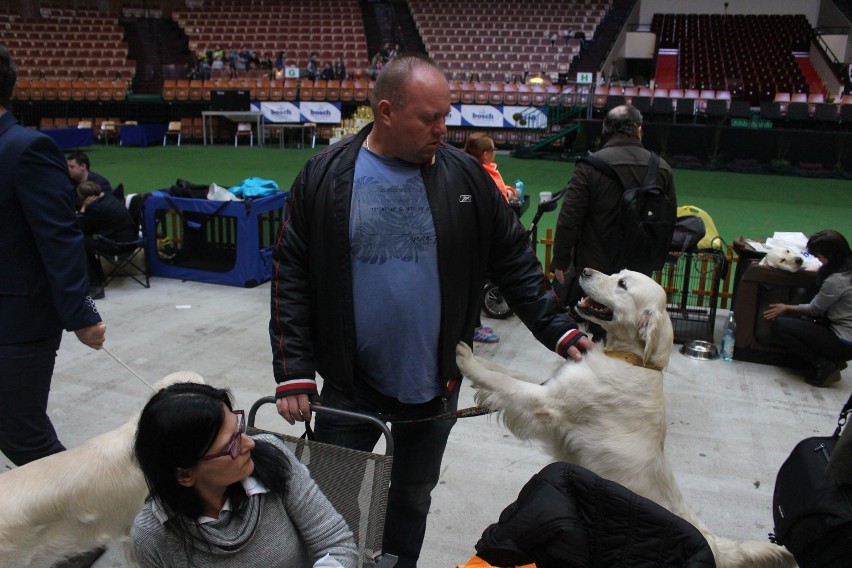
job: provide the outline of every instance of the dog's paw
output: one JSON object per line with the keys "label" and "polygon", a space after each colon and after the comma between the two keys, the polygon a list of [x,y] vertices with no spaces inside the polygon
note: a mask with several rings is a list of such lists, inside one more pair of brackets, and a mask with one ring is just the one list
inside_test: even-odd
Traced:
{"label": "dog's paw", "polygon": [[463,372],[465,368],[469,367],[473,360],[473,353],[470,347],[465,342],[458,342],[456,349],[456,364]]}

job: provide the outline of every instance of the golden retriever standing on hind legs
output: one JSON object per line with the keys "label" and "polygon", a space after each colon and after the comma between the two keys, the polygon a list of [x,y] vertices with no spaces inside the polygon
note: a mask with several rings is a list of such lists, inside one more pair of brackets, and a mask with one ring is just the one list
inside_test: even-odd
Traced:
{"label": "golden retriever standing on hind legs", "polygon": [[535,381],[474,356],[466,344],[460,343],[457,349],[457,363],[462,372],[474,384],[478,404],[499,412],[502,422],[518,437],[542,442],[554,459],[580,465],[602,477],[616,482],[662,506],[691,523],[702,532],[712,549],[718,568],[775,568],[796,566],[794,559],[784,548],[768,542],[738,542],[714,535],[694,514],[682,495],[664,451],[666,424],[662,369],[667,366],[673,347],[673,329],[667,313],[665,292],[656,282],[642,274],[625,270],[610,276],[586,268],[579,281],[587,296],[576,306],[583,318],[597,323],[607,330],[606,347],[599,344],[587,353],[580,363],[566,362],[546,381]]}

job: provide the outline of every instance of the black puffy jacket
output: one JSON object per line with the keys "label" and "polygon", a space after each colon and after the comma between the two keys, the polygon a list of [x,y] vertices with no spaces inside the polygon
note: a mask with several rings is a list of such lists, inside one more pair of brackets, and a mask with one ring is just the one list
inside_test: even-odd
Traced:
{"label": "black puffy jacket", "polygon": [[715,568],[712,550],[703,536],[694,526],[655,503],[614,482],[606,480],[579,466],[558,461],[547,466],[527,483],[519,494],[518,499],[501,513],[499,522],[487,528],[476,546],[478,556],[495,566],[515,566],[534,562],[538,568]]}

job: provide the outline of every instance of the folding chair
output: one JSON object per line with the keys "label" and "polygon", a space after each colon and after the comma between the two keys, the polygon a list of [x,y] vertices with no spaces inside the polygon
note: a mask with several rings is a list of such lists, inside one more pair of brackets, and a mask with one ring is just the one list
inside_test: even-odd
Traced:
{"label": "folding chair", "polygon": [[234,137],[234,146],[236,147],[238,144],[238,139],[241,137],[248,137],[250,141],[250,146],[253,146],[253,132],[252,128],[251,123],[244,122],[240,122],[237,126],[237,130]]}
{"label": "folding chair", "polygon": [[269,396],[257,400],[250,409],[247,424],[251,433],[267,432],[283,440],[310,472],[317,484],[335,508],[343,517],[354,534],[362,568],[392,568],[398,560],[395,556],[382,553],[381,549],[388,492],[393,460],[393,440],[390,430],[386,424],[374,416],[311,404],[311,410],[315,413],[327,413],[345,417],[371,424],[382,431],[385,442],[385,454],[354,450],[274,432],[269,432],[253,427],[258,409],[265,404],[275,405],[275,397]]}
{"label": "folding chair", "polygon": [[138,238],[132,241],[120,242],[99,235],[98,240],[108,245],[109,252],[98,251],[97,254],[102,263],[107,265],[104,282],[105,286],[117,276],[128,276],[144,287],[150,289],[150,271],[145,252],[146,241],[143,231],[143,222],[144,196],[140,194],[131,194],[127,198],[128,209],[138,231]]}
{"label": "folding chair", "polygon": [[168,124],[167,129],[163,137],[163,146],[167,146],[167,141],[169,136],[173,136],[176,138],[177,146],[181,146],[182,130],[182,125],[181,121],[170,121]]}

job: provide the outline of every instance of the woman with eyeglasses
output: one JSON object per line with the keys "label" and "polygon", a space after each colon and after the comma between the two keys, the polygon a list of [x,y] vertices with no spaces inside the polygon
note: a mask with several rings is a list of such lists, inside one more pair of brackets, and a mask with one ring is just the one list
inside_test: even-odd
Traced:
{"label": "woman with eyeglasses", "polygon": [[306,469],[280,440],[266,433],[250,438],[245,431],[244,411],[233,410],[229,391],[204,384],[178,383],[161,390],[153,396],[141,413],[134,448],[134,452],[150,490],[150,497],[134,522],[131,537],[137,560],[142,567],[244,567],[248,566],[281,567],[348,568],[357,566],[358,556],[352,534],[344,520],[321,492]]}

